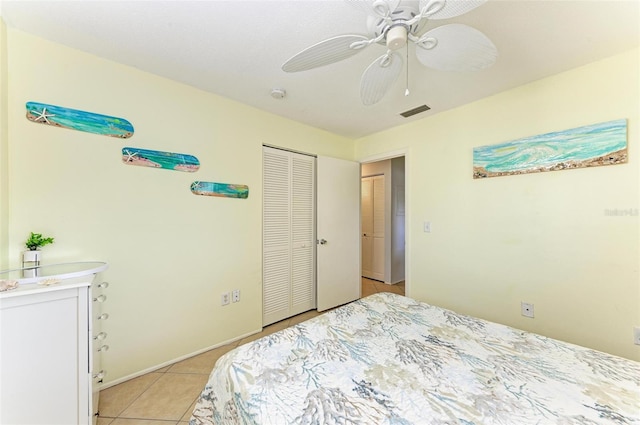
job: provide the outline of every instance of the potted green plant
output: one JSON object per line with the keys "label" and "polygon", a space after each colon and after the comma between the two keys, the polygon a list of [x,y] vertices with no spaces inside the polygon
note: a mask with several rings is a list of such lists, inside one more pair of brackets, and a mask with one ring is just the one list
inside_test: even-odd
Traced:
{"label": "potted green plant", "polygon": [[37,233],[31,232],[29,238],[25,241],[25,246],[30,250],[23,252],[23,266],[25,265],[24,263],[35,263],[36,266],[39,265],[41,258],[41,253],[40,248],[46,245],[50,244],[54,242],[54,238],[50,237],[44,237],[41,233]]}

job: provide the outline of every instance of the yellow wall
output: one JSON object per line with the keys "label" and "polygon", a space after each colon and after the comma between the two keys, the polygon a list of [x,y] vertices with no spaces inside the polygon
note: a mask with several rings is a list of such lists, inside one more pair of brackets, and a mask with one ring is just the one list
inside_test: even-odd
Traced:
{"label": "yellow wall", "polygon": [[[42,249],[46,263],[70,261],[101,260],[111,264],[104,276],[111,284],[105,309],[112,316],[104,325],[110,347],[103,359],[109,383],[261,329],[262,311],[261,273],[262,143],[329,156],[352,159],[354,142],[184,85],[105,60],[8,28],[8,71],[11,84],[8,92],[9,200],[9,229],[7,258],[11,266],[18,266],[23,243],[31,230],[55,237],[55,243]],[[125,140],[36,124],[25,119],[25,103],[30,100],[126,118],[134,124],[135,135]],[[197,155],[202,167],[195,174],[124,165],[121,160],[121,149],[128,146]],[[194,180],[247,184],[251,190],[247,200],[194,196],[188,188]],[[234,289],[241,290],[241,302],[220,307],[220,293]]]}
{"label": "yellow wall", "polygon": [[[354,142],[193,88],[55,44],[0,25],[0,102],[0,181],[1,267],[18,266],[23,242],[31,230],[56,237],[55,244],[44,248],[45,262],[104,260],[112,265],[103,277],[111,283],[106,309],[112,316],[105,324],[111,349],[104,357],[108,384],[195,352],[258,330],[261,323],[261,144],[266,143],[329,156],[353,158]],[[367,158],[398,150],[407,150],[408,288],[411,296],[460,311],[639,360],[640,348],[632,344],[632,327],[640,325],[640,216],[606,216],[606,209],[639,209],[639,54],[636,50],[356,141],[356,157]],[[472,147],[620,118],[628,118],[630,163],[625,165],[479,180],[471,179]],[[35,124],[25,119],[25,103],[31,100],[127,118],[135,125],[135,135],[127,141]],[[192,154],[201,159],[201,169],[194,174],[123,165],[119,155],[124,145]],[[212,198],[191,195],[188,185],[195,180],[248,184],[251,192],[248,200]],[[243,301],[221,308],[220,293],[240,288]],[[520,301],[535,303],[536,319],[520,317]],[[432,234],[422,233],[422,221],[432,221]]]}
{"label": "yellow wall", "polygon": [[[397,150],[407,149],[409,220],[407,231],[409,270],[408,292],[412,297],[463,312],[640,361],[640,346],[633,345],[633,326],[640,326],[640,216],[640,128],[640,52],[635,50],[496,95],[471,104],[361,139],[356,142],[356,158],[366,158]],[[629,164],[477,180],[472,179],[472,148],[621,118],[628,119]],[[534,303],[535,319],[527,319],[520,315],[520,301]],[[616,209],[631,210],[632,216],[610,216],[605,212]],[[423,233],[422,221],[432,221],[432,233]]]}
{"label": "yellow wall", "polygon": [[7,109],[7,94],[8,90],[7,65],[6,26],[0,15],[0,271],[9,268],[7,257],[4,253],[8,251],[8,148]]}

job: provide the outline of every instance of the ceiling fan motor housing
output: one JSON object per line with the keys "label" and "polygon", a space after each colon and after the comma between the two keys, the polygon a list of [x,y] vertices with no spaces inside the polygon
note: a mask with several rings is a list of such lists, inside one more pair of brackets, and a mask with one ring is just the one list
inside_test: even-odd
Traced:
{"label": "ceiling fan motor housing", "polygon": [[[422,20],[412,25],[407,25],[407,22],[414,18],[419,12],[418,7],[418,1],[402,1],[396,9],[391,12],[388,18],[375,17],[370,15],[367,20],[367,28],[374,38],[384,34],[384,43],[385,43],[390,50],[398,50],[406,45],[408,33],[415,35],[421,30],[426,22],[426,20]],[[379,41],[382,45],[383,41]]]}
{"label": "ceiling fan motor housing", "polygon": [[385,36],[386,42],[388,49],[393,50],[397,50],[405,46],[407,42],[407,27],[402,24],[395,24],[390,27],[387,31]]}

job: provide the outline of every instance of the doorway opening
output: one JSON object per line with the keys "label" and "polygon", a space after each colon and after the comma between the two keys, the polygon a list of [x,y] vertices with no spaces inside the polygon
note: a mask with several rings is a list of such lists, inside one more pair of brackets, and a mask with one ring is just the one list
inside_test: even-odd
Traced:
{"label": "doorway opening", "polygon": [[392,292],[405,295],[406,246],[405,229],[406,215],[405,192],[406,176],[405,155],[401,155],[382,159],[361,163],[361,255],[362,297],[378,292]]}

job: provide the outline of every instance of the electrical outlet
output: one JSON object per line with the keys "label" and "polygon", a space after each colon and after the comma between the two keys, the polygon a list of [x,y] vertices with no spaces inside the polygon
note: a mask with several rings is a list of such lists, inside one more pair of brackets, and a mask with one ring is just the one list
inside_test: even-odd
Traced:
{"label": "electrical outlet", "polygon": [[634,327],[634,344],[639,345],[640,345],[640,327]]}
{"label": "electrical outlet", "polygon": [[232,302],[234,302],[235,303],[240,301],[240,290],[238,289],[232,291]]}
{"label": "electrical outlet", "polygon": [[225,292],[221,294],[221,304],[222,306],[227,305],[230,303],[230,294],[229,292]]}
{"label": "electrical outlet", "polygon": [[534,305],[530,303],[521,302],[521,312],[522,316],[528,317],[530,318],[534,318]]}

